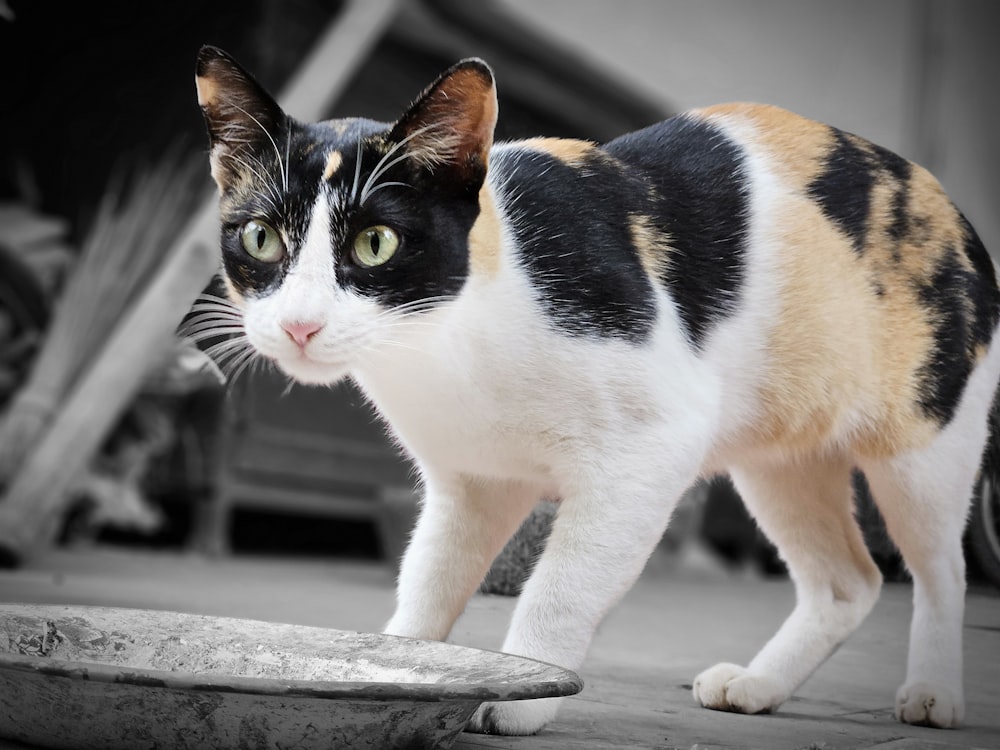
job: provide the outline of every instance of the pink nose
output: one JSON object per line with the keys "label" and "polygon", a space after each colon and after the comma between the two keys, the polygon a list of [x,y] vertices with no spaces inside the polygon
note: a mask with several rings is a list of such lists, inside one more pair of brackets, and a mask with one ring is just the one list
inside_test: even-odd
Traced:
{"label": "pink nose", "polygon": [[323,323],[312,321],[296,321],[283,323],[282,327],[286,332],[300,347],[304,347],[308,343],[309,339],[323,327]]}

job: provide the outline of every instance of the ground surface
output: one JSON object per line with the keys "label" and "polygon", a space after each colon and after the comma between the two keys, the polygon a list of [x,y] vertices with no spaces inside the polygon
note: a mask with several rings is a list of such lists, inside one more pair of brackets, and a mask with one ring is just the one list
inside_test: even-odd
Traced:
{"label": "ground surface", "polygon": [[[701,669],[721,660],[745,663],[772,633],[791,607],[793,594],[788,581],[729,576],[656,561],[603,625],[581,671],[586,686],[581,694],[566,701],[554,724],[534,738],[505,738],[463,734],[455,750],[495,748],[526,750],[621,748],[671,749],[765,748],[769,750],[876,748],[890,750],[1000,749],[1000,595],[989,589],[971,590],[967,602],[965,636],[967,717],[965,729],[945,731],[906,726],[892,718],[892,698],[903,677],[910,610],[910,586],[887,583],[878,606],[859,631],[775,715],[743,716],[698,709],[690,695],[690,682]],[[91,604],[143,607],[359,630],[379,630],[392,612],[393,573],[383,565],[251,558],[206,559],[194,556],[101,550],[48,552],[18,571],[0,571],[0,601]],[[498,649],[514,601],[508,598],[477,596],[452,634],[456,643]],[[0,750],[20,750],[21,746],[0,740]]]}

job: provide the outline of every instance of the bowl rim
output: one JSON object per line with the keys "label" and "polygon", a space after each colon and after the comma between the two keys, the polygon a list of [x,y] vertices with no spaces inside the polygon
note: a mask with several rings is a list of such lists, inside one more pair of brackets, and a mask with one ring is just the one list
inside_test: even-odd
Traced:
{"label": "bowl rim", "polygon": [[[543,661],[490,649],[377,633],[358,633],[382,638],[416,641],[489,654],[511,660],[531,662],[542,666],[541,679],[528,682],[472,682],[462,681],[446,683],[415,682],[411,683],[291,679],[271,678],[135,667],[0,652],[0,670],[88,682],[158,689],[328,700],[441,702],[452,701],[504,701],[576,695],[583,687],[583,681],[574,671]],[[0,603],[0,614],[18,607],[70,607],[76,610],[116,610],[141,611],[216,619],[230,619],[274,625],[289,625],[267,621],[142,608],[15,603]],[[318,629],[341,633],[360,632],[318,627]]]}

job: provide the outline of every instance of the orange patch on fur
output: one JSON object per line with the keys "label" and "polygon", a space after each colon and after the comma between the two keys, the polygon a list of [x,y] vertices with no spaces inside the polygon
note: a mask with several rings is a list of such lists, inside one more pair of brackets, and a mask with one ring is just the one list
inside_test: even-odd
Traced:
{"label": "orange patch on fur", "polygon": [[323,174],[323,179],[328,180],[336,173],[343,163],[343,154],[338,150],[334,150],[328,155],[326,165]]}
{"label": "orange patch on fur", "polygon": [[570,167],[579,167],[586,163],[587,159],[592,157],[596,150],[595,144],[589,141],[570,139],[540,137],[523,140],[517,144],[532,150],[542,151],[549,154]]}
{"label": "orange patch on fur", "polygon": [[641,263],[648,277],[654,281],[666,278],[669,269],[671,248],[669,237],[654,226],[650,217],[643,215],[632,215],[629,222],[629,231],[632,243],[638,254]]}
{"label": "orange patch on fur", "polygon": [[[823,215],[817,205],[803,196],[796,196],[788,202],[773,232],[778,252],[776,273],[779,279],[780,310],[768,341],[768,358],[772,371],[760,396],[763,415],[753,427],[755,441],[794,453],[815,452],[835,444],[870,457],[888,456],[923,445],[937,429],[920,411],[918,373],[933,345],[933,332],[916,298],[918,293],[902,283],[889,286],[880,298],[872,290],[869,272],[844,235]],[[815,263],[816,256],[824,256],[825,263]]]}
{"label": "orange patch on fur", "polygon": [[775,106],[750,103],[733,103],[713,106],[697,110],[697,114],[707,118],[749,124],[754,130],[753,143],[766,150],[770,161],[789,182],[797,188],[804,189],[823,171],[827,151],[834,140],[830,128],[823,124]]}
{"label": "orange patch on fur", "polygon": [[[787,449],[819,449],[831,438],[863,455],[879,458],[925,444],[939,428],[920,408],[923,369],[935,354],[933,313],[921,298],[919,288],[930,284],[946,252],[958,251],[964,269],[974,271],[962,252],[964,233],[958,213],[932,174],[913,164],[908,179],[901,181],[887,169],[873,169],[863,248],[856,252],[849,237],[824,214],[809,194],[809,186],[824,173],[834,140],[833,130],[822,124],[769,105],[729,104],[699,110],[697,114],[731,128],[748,149],[764,156],[786,187],[785,214],[773,230],[782,291],[781,311],[770,340],[773,375],[761,397],[765,412],[757,437]],[[898,237],[898,199],[905,193],[906,232]],[[872,154],[871,143],[845,133],[856,148]]]}
{"label": "orange patch on fur", "polygon": [[227,274],[222,274],[222,279],[226,288],[228,299],[241,309],[245,307],[245,300],[243,296],[229,278]]}
{"label": "orange patch on fur", "polygon": [[496,206],[495,199],[488,183],[484,183],[479,193],[479,214],[470,231],[469,240],[470,267],[473,274],[485,276],[493,276],[498,272],[502,239],[502,225]]}
{"label": "orange patch on fur", "polygon": [[198,102],[201,107],[210,107],[215,103],[217,92],[217,88],[214,80],[200,76],[196,76],[196,82],[197,98]]}

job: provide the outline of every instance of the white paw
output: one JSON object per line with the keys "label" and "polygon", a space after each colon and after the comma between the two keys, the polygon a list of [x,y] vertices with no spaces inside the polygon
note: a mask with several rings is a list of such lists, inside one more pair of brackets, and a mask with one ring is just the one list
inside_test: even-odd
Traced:
{"label": "white paw", "polygon": [[488,703],[483,703],[470,720],[465,731],[486,734],[513,735],[532,735],[539,731],[555,717],[561,699],[556,698]]}
{"label": "white paw", "polygon": [[696,677],[693,686],[694,698],[702,705],[711,709],[751,714],[774,711],[788,698],[788,694],[777,680],[767,675],[752,674],[744,667],[729,663],[720,663],[704,671]]}
{"label": "white paw", "polygon": [[953,728],[959,726],[964,718],[964,705],[952,690],[943,686],[927,682],[917,682],[903,685],[897,692],[895,716],[901,721],[910,724],[942,728]]}

